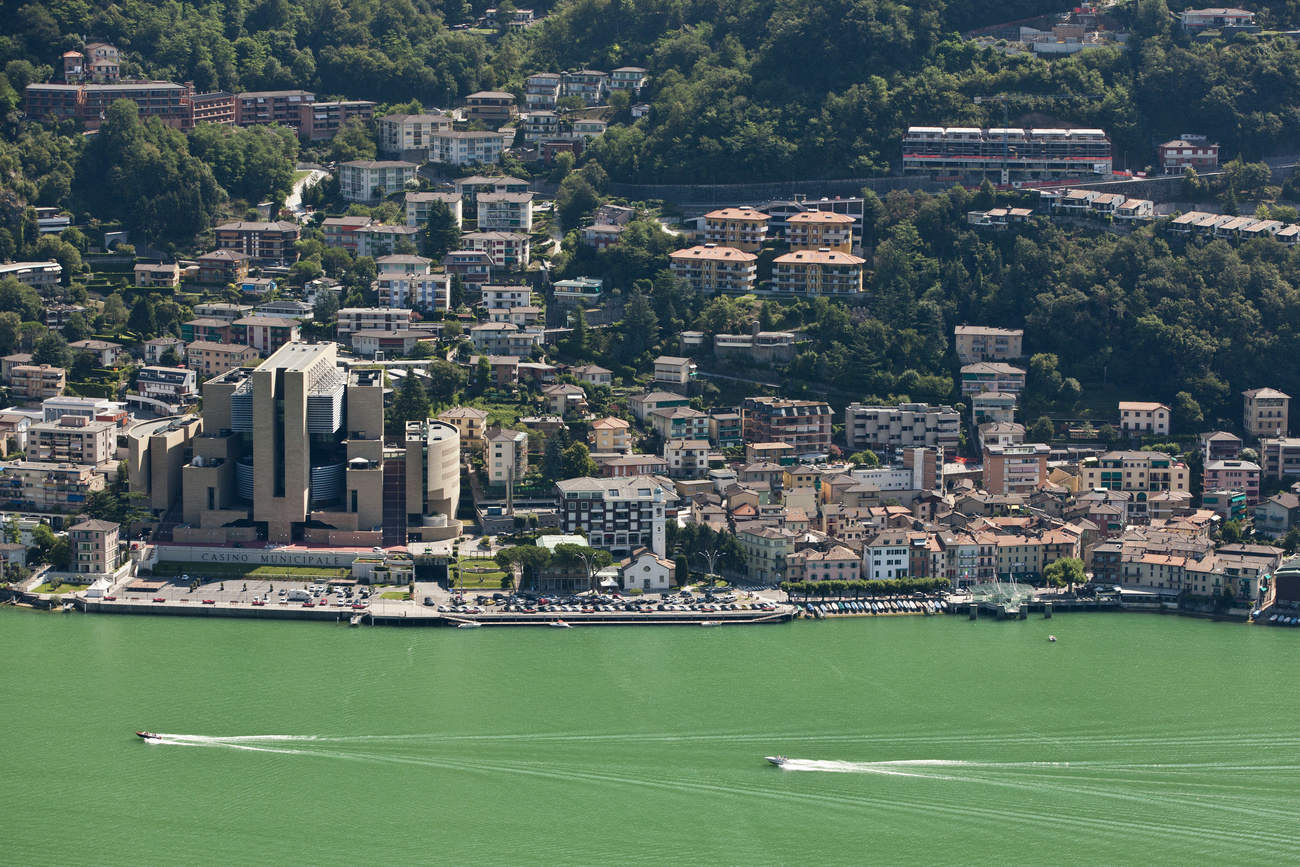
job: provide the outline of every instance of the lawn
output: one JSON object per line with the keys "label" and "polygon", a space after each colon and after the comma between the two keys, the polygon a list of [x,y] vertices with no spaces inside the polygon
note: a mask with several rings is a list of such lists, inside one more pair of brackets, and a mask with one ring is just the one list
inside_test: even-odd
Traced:
{"label": "lawn", "polygon": [[344,578],[350,575],[350,569],[342,568],[279,566],[252,566],[228,563],[198,563],[175,561],[160,561],[153,567],[153,575],[158,576],[172,576],[186,574],[193,576],[223,576],[264,578],[271,577],[293,577],[300,576],[306,578],[322,577],[331,578]]}
{"label": "lawn", "polygon": [[392,591],[381,594],[381,599],[389,600],[404,601],[409,599],[410,597],[407,591]]}
{"label": "lawn", "polygon": [[47,583],[38,586],[33,592],[38,593],[65,594],[81,591],[86,589],[86,585],[81,585],[61,583],[53,586]]}
{"label": "lawn", "polygon": [[[457,586],[467,589],[487,589],[500,590],[502,580],[506,574],[492,558],[467,557],[461,557],[458,563],[460,570]],[[481,572],[470,572],[465,569],[480,568],[489,567],[491,571]]]}
{"label": "lawn", "polygon": [[485,410],[489,413],[488,426],[498,425],[504,428],[511,428],[517,423],[520,416],[520,407],[516,403],[508,401],[490,401],[481,398],[471,401],[469,405]]}
{"label": "lawn", "polygon": [[310,175],[312,171],[295,171],[293,175],[292,183],[295,184],[302,179]]}

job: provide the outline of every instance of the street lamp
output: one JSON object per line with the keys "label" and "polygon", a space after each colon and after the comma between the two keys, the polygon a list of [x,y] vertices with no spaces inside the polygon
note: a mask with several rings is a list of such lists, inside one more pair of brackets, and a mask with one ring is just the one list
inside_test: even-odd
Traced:
{"label": "street lamp", "polygon": [[695,553],[695,556],[703,558],[707,564],[708,568],[707,576],[708,582],[706,588],[706,595],[711,595],[714,581],[715,567],[716,560],[721,552],[716,548]]}

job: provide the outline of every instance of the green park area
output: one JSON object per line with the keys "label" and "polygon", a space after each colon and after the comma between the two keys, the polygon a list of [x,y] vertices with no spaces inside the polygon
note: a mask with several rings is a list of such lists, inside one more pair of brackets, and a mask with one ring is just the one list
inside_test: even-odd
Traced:
{"label": "green park area", "polygon": [[506,574],[493,558],[475,557],[459,557],[458,566],[459,575],[455,582],[456,586],[465,589],[485,589],[498,590],[502,589],[502,581]]}
{"label": "green park area", "polygon": [[161,577],[170,577],[185,574],[192,576],[250,577],[264,579],[273,577],[288,578],[321,578],[328,579],[349,577],[351,570],[344,568],[282,566],[254,566],[230,563],[198,563],[175,561],[160,561],[153,566],[152,574]]}
{"label": "green park area", "polygon": [[47,583],[43,583],[36,588],[34,592],[44,594],[55,594],[59,595],[78,592],[86,589],[86,585],[82,585],[62,583],[53,584]]}

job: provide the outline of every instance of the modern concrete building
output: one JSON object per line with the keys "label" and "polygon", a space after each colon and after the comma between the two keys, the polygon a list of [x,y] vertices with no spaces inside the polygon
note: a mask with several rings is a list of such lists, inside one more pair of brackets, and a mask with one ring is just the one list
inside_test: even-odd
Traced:
{"label": "modern concrete building", "polygon": [[490,484],[494,486],[504,486],[522,481],[528,470],[528,438],[526,433],[520,431],[497,429],[489,432],[485,438],[485,454],[484,458]]}
{"label": "modern concrete building", "polygon": [[488,411],[472,407],[453,407],[442,412],[437,416],[438,420],[454,427],[458,432],[460,444],[468,448],[482,448],[485,444],[486,423],[489,416]]}
{"label": "modern concrete building", "polygon": [[253,261],[287,264],[297,262],[298,256],[295,244],[301,237],[301,231],[297,222],[287,221],[266,222],[242,221],[224,224],[214,229],[217,249],[231,249],[246,254]]}
{"label": "modern concrete building", "polygon": [[12,397],[21,400],[40,400],[63,395],[66,385],[66,371],[62,368],[49,365],[28,365],[14,365],[9,371],[9,379],[12,389]]}
{"label": "modern concrete building", "polygon": [[406,331],[410,329],[411,313],[409,309],[379,308],[344,308],[338,311],[336,329],[339,340],[346,343],[353,332],[364,330]]}
{"label": "modern concrete building", "polygon": [[740,409],[744,418],[744,437],[747,442],[782,442],[791,445],[798,454],[827,451],[830,447],[833,417],[830,405],[824,402],[786,399],[770,397],[750,397],[745,400]]}
{"label": "modern concrete building", "polygon": [[993,494],[1018,494],[1027,495],[1041,488],[1046,481],[1046,469],[1050,447],[1041,443],[1024,443],[1012,445],[986,445],[983,451],[983,482],[985,490]]}
{"label": "modern concrete building", "polygon": [[864,406],[854,402],[845,408],[845,437],[850,450],[927,447],[943,447],[955,454],[960,440],[961,413],[951,407],[914,403],[891,406]]}
{"label": "modern concrete building", "polygon": [[184,351],[187,365],[199,375],[207,377],[219,376],[233,369],[252,365],[260,357],[256,347],[199,340],[189,344]]}
{"label": "modern concrete building", "polygon": [[461,193],[441,192],[409,192],[405,194],[406,217],[406,225],[411,227],[422,228],[427,225],[429,218],[429,210],[434,202],[442,202],[446,204],[454,217],[459,228],[463,222],[463,197]]}
{"label": "modern concrete building", "polygon": [[908,128],[902,140],[903,173],[923,173],[937,176],[992,174],[1008,181],[1098,175],[1109,177],[1112,169],[1111,141],[1101,129],[986,129],[959,127],[946,128],[913,126]]}
{"label": "modern concrete building", "polygon": [[665,356],[661,356],[655,359],[653,382],[658,385],[667,385],[678,388],[686,388],[694,379],[696,372],[696,364],[689,358]]}
{"label": "modern concrete building", "polygon": [[346,201],[365,202],[384,197],[403,190],[407,182],[413,180],[417,166],[413,163],[402,161],[354,160],[340,163],[339,170],[340,194]]}
{"label": "modern concrete building", "polygon": [[1162,452],[1124,451],[1107,452],[1098,458],[1087,458],[1081,464],[1082,488],[1094,490],[1099,488],[1140,492],[1171,491],[1190,491],[1190,470],[1183,462]]}
{"label": "modern concrete building", "polygon": [[433,133],[451,131],[452,119],[442,114],[395,114],[378,118],[376,122],[378,133],[378,150],[382,155],[400,159],[426,160]]}
{"label": "modern concrete building", "polygon": [[585,530],[589,545],[616,553],[630,553],[633,549],[644,546],[649,548],[659,557],[666,557],[666,509],[676,504],[679,498],[669,480],[654,476],[640,476],[625,478],[578,478],[558,481],[556,487],[560,500],[562,529],[568,533]]}
{"label": "modern concrete building", "polygon": [[1024,369],[998,362],[980,362],[962,366],[960,372],[962,395],[974,395],[984,391],[1017,394],[1025,387],[1026,372]]}
{"label": "modern concrete building", "polygon": [[476,194],[476,203],[478,211],[477,226],[479,232],[521,232],[526,233],[532,231],[532,208],[533,192],[493,192]]}
{"label": "modern concrete building", "polygon": [[518,114],[515,97],[512,93],[485,91],[472,94],[466,97],[464,112],[466,120],[471,122],[477,119],[493,129],[509,121]]}
{"label": "modern concrete building", "polygon": [[105,489],[106,477],[93,466],[89,465],[18,460],[0,463],[0,508],[13,511],[25,510],[61,513],[74,512],[83,508],[90,493]]}
{"label": "modern concrete building", "polygon": [[33,424],[28,429],[28,458],[35,461],[62,464],[83,464],[95,466],[107,463],[115,457],[117,426],[113,421],[98,421],[76,416],[66,416],[58,420]]}
{"label": "modern concrete building", "polygon": [[235,343],[253,347],[264,356],[269,356],[284,346],[298,340],[300,332],[299,324],[294,320],[276,316],[251,316],[235,320],[231,325],[231,341]]}
{"label": "modern concrete building", "polygon": [[431,145],[428,156],[428,162],[463,167],[479,165],[493,165],[499,163],[505,146],[504,136],[500,133],[487,131],[453,131],[440,131],[431,135]]}
{"label": "modern concrete building", "polygon": [[[1300,438],[1280,438],[1272,439],[1267,438],[1259,440],[1258,453],[1264,479],[1280,479],[1285,476],[1300,477]],[[1235,453],[1225,457],[1236,457]]]}
{"label": "modern concrete building", "polygon": [[1260,494],[1259,489],[1261,470],[1258,464],[1243,460],[1224,460],[1205,463],[1203,490],[1208,491],[1219,489],[1242,492],[1246,495],[1246,506],[1253,506],[1259,504]]}

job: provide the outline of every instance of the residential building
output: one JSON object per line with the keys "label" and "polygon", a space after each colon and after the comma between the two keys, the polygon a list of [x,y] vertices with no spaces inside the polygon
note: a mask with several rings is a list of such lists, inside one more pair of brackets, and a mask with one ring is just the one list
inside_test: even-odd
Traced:
{"label": "residential building", "polygon": [[194,127],[204,123],[210,123],[231,126],[235,124],[235,98],[233,94],[221,91],[207,93],[195,94],[191,100]]}
{"label": "residential building", "polygon": [[914,403],[902,404],[895,406],[864,406],[854,402],[845,408],[845,434],[848,447],[854,452],[865,448],[876,450],[922,447],[941,447],[956,453],[960,438],[961,413],[951,407]]}
{"label": "residential building", "polygon": [[1257,463],[1241,460],[1208,461],[1204,466],[1203,491],[1219,489],[1243,492],[1246,496],[1246,506],[1257,505],[1261,497],[1259,488],[1261,469]]}
{"label": "residential building", "polygon": [[166,336],[147,341],[143,344],[145,364],[150,365],[163,365],[162,356],[166,354],[169,348],[184,362],[185,354],[185,342],[176,337]]}
{"label": "residential building", "polygon": [[522,117],[522,126],[524,133],[524,141],[530,143],[559,138],[561,128],[560,117],[554,111],[546,110],[533,110]]}
{"label": "residential building", "polygon": [[30,460],[60,464],[84,464],[95,466],[106,463],[115,458],[117,426],[115,422],[93,420],[78,416],[68,415],[58,420],[32,424],[28,430],[28,448],[27,455]]}
{"label": "residential building", "polygon": [[281,90],[276,91],[244,92],[236,95],[234,100],[235,124],[242,126],[264,125],[275,123],[297,129],[301,123],[302,106],[315,103],[315,93],[299,90]]}
{"label": "residential building", "polygon": [[100,520],[85,520],[71,527],[68,532],[71,557],[70,570],[83,575],[107,575],[115,572],[125,561],[119,541],[119,524]]}
{"label": "residential building", "polygon": [[1159,403],[1119,401],[1120,431],[1131,436],[1168,436],[1170,432],[1171,408]]}
{"label": "residential building", "polygon": [[298,255],[295,245],[301,236],[299,224],[290,221],[262,222],[241,221],[220,225],[215,230],[216,248],[235,250],[244,254],[254,261],[290,264],[297,261]]}
{"label": "residential building", "polygon": [[648,70],[638,67],[629,67],[615,68],[610,75],[608,85],[611,90],[629,90],[633,96],[638,95],[648,79]]}
{"label": "residential building", "polygon": [[746,442],[783,442],[792,446],[798,454],[829,451],[833,417],[829,404],[818,401],[792,400],[770,397],[748,397],[742,405],[741,410],[744,421],[744,434]]}
{"label": "residential building", "polygon": [[670,385],[676,387],[685,388],[694,380],[696,369],[696,364],[688,358],[661,356],[654,361],[654,383]]}
{"label": "residential building", "polygon": [[1287,436],[1289,432],[1289,395],[1273,388],[1260,388],[1243,392],[1244,408],[1243,431],[1247,440],[1251,441],[1264,437],[1278,438]]}
{"label": "residential building", "polygon": [[1113,451],[1096,458],[1087,458],[1080,465],[1083,489],[1100,489],[1142,492],[1169,491],[1188,491],[1190,487],[1190,471],[1183,462],[1162,452],[1124,451]]}
{"label": "residential building", "polygon": [[667,593],[670,589],[675,569],[675,563],[671,560],[658,556],[651,550],[644,548],[636,548],[631,556],[620,561],[618,565],[618,571],[621,588],[625,591],[637,590],[643,592]]}
{"label": "residential building", "polygon": [[613,386],[613,372],[597,365],[580,365],[571,368],[569,372],[581,382],[585,382],[595,385]]}
{"label": "residential building", "polygon": [[296,321],[277,316],[251,316],[234,321],[231,326],[231,342],[254,347],[264,356],[269,356],[288,344],[295,342],[299,339],[300,329]]}
{"label": "residential building", "polygon": [[986,445],[983,451],[983,488],[993,494],[1030,494],[1042,487],[1046,482],[1047,459],[1051,449],[1044,443],[1031,443],[1012,445]]}
{"label": "residential building", "polygon": [[378,136],[377,145],[380,154],[400,159],[412,158],[416,161],[426,161],[433,133],[451,131],[452,119],[442,114],[394,114],[378,118],[376,122]]}
{"label": "residential building", "polygon": [[254,314],[256,315],[306,321],[314,319],[314,310],[313,305],[306,302],[293,299],[280,299],[261,303],[254,308]]}
{"label": "residential building", "polygon": [[862,559],[862,576],[867,581],[901,579],[914,575],[913,564],[914,549],[925,550],[928,539],[924,532],[891,529],[880,532],[864,541]]}
{"label": "residential building", "polygon": [[954,328],[955,349],[959,362],[963,365],[989,361],[1003,361],[1022,357],[1023,329],[1005,329],[981,326],[971,326],[961,325]]}
{"label": "residential building", "polygon": [[593,118],[583,119],[579,118],[572,121],[573,128],[570,136],[574,139],[579,139],[586,141],[604,134],[607,128],[606,121]]}
{"label": "residential building", "polygon": [[851,254],[852,250],[855,221],[851,216],[830,211],[811,210],[791,215],[786,222],[785,235],[792,251],[814,251],[825,250]]}
{"label": "residential building", "polygon": [[434,339],[429,331],[412,330],[402,331],[363,330],[351,333],[351,346],[358,355],[368,358],[374,358],[378,352],[383,352],[386,358],[410,355],[417,343]]}
{"label": "residential building", "polygon": [[608,90],[609,75],[601,71],[585,69],[565,74],[563,84],[565,96],[577,96],[582,98],[589,107],[603,104]]}
{"label": "residential building", "polygon": [[799,250],[779,256],[773,261],[772,280],[772,290],[778,294],[785,293],[814,297],[819,296],[857,296],[862,292],[864,259],[842,252],[823,249],[819,250]]}
{"label": "residential building", "polygon": [[79,305],[69,305],[54,303],[48,303],[42,309],[42,314],[43,323],[49,328],[55,330],[61,329],[71,320],[73,315],[77,313],[85,313],[88,309]]}
{"label": "residential building", "polygon": [[412,226],[371,223],[356,230],[356,255],[376,258],[393,254],[405,245],[418,250],[423,246],[422,229]]}
{"label": "residential building", "polygon": [[411,322],[411,311],[406,309],[378,308],[343,308],[337,312],[337,335],[341,341],[346,341],[353,332],[364,330],[402,331],[409,330]]}
{"label": "residential building", "polygon": [[670,269],[677,280],[687,282],[694,291],[707,295],[723,293],[730,294],[746,294],[753,291],[757,274],[757,255],[727,246],[719,246],[712,243],[675,251],[669,254]]}
{"label": "residential building", "polygon": [[668,475],[673,478],[700,478],[707,474],[710,467],[709,459],[711,450],[709,441],[701,439],[697,440],[678,439],[676,440],[666,440],[663,447],[663,456],[668,465]]}
{"label": "residential building", "polygon": [[15,353],[7,356],[0,357],[0,380],[8,385],[11,370],[15,367],[23,365],[30,365],[32,361],[32,356],[28,353]]}
{"label": "residential building", "polygon": [[740,413],[732,411],[718,411],[714,410],[709,413],[708,428],[708,437],[710,441],[720,448],[727,448],[740,447],[743,443],[743,420]]}
{"label": "residential building", "polygon": [[260,356],[256,347],[200,340],[191,343],[186,347],[185,356],[187,365],[199,375],[206,377],[216,377],[236,368],[252,366]]}
{"label": "residential building", "polygon": [[583,529],[591,546],[608,550],[614,553],[627,552],[642,546],[648,547],[659,557],[666,557],[666,509],[675,506],[679,499],[671,484],[665,479],[653,475],[624,478],[578,478],[559,481],[556,486],[559,495],[562,529],[569,534]]}
{"label": "residential building", "polygon": [[656,409],[648,413],[647,421],[663,440],[683,439],[700,440],[707,439],[709,415],[687,406],[670,408]]}
{"label": "residential building", "polygon": [[500,309],[508,309],[519,307],[531,306],[532,294],[531,290],[525,286],[483,286],[481,290],[483,306],[490,311]]}
{"label": "residential building", "polygon": [[[99,42],[93,42],[86,45],[84,49],[84,65],[80,71],[84,77],[97,82],[114,82],[120,80],[120,70],[121,56],[118,48],[110,44]],[[65,78],[68,71],[65,65]]]}
{"label": "residential building", "polygon": [[581,234],[583,243],[599,251],[617,245],[621,240],[621,234],[625,231],[626,225],[606,224],[595,224],[583,228]]}
{"label": "residential building", "polygon": [[205,317],[201,317],[181,324],[182,339],[187,342],[200,341],[206,341],[216,343],[229,343],[232,320]]}
{"label": "residential building", "polygon": [[58,262],[16,262],[5,264],[0,264],[0,280],[11,276],[21,284],[41,289],[58,285],[61,279],[62,267]]}
{"label": "residential building", "polygon": [[489,416],[487,411],[471,407],[453,407],[438,414],[437,419],[456,428],[459,434],[460,442],[465,448],[482,448],[485,444],[486,423]]}
{"label": "residential building", "polygon": [[[417,269],[410,272],[399,272],[381,273],[376,282],[380,307],[401,308],[417,308],[433,311],[448,309],[450,289],[449,283],[450,277],[446,274],[435,274]],[[416,259],[422,257],[399,257],[409,259]]]}
{"label": "residential building", "polygon": [[73,120],[81,121],[88,130],[97,130],[111,104],[120,99],[128,99],[138,104],[141,119],[155,118],[166,126],[186,132],[193,127],[192,85],[158,81],[117,81],[108,83],[28,84],[25,90],[25,113],[29,118],[55,122]]}
{"label": "residential building", "polygon": [[528,437],[526,433],[519,431],[497,429],[487,433],[484,461],[488,473],[489,485],[502,486],[522,481],[528,470]]}
{"label": "residential building", "polygon": [[528,326],[521,328],[515,324],[507,322],[491,322],[472,327],[470,331],[470,338],[476,352],[489,355],[512,356],[519,358],[527,358],[531,356],[534,348],[542,345],[544,341],[544,328]]}
{"label": "residential building", "polygon": [[530,262],[530,235],[520,232],[490,231],[468,233],[462,236],[462,243],[466,249],[486,253],[489,257],[494,268],[505,271],[525,270]]}
{"label": "residential building", "polygon": [[254,309],[254,305],[244,304],[235,304],[223,302],[210,302],[195,305],[193,309],[196,316],[205,319],[213,319],[222,320],[228,323],[252,313]]}
{"label": "residential building", "polygon": [[364,202],[385,197],[404,190],[407,183],[414,180],[417,167],[414,163],[403,161],[352,160],[339,164],[340,194],[345,201]]}
{"label": "residential building", "polygon": [[10,368],[9,377],[13,398],[21,400],[43,400],[47,398],[61,396],[66,388],[66,372],[64,368],[44,364],[40,365],[16,365]]}
{"label": "residential building", "polygon": [[45,422],[57,421],[68,416],[74,416],[90,420],[109,420],[116,421],[124,426],[126,422],[126,414],[120,411],[122,405],[103,398],[53,397],[42,401],[42,417]]}
{"label": "residential building", "polygon": [[427,159],[432,163],[465,167],[479,165],[493,165],[499,163],[505,146],[504,136],[499,133],[487,131],[457,131],[451,130],[431,134],[431,145]]}
{"label": "residential building", "polygon": [[663,475],[667,473],[667,462],[658,456],[642,454],[629,454],[609,459],[599,459],[602,477],[615,478],[623,478],[652,475]]}
{"label": "residential building", "polygon": [[632,445],[630,433],[630,423],[623,419],[607,417],[595,421],[590,424],[588,436],[591,446],[591,451],[595,453],[618,453],[629,454],[632,450]]}
{"label": "residential building", "polygon": [[787,558],[795,552],[795,545],[801,534],[789,529],[755,524],[738,525],[736,536],[745,557],[748,576],[753,580],[762,583],[778,583],[786,579],[788,573]]}
{"label": "residential building", "polygon": [[559,383],[543,387],[542,392],[543,397],[547,404],[547,411],[554,415],[570,418],[587,416],[588,408],[585,392],[581,387],[565,383]]}
{"label": "residential building", "polygon": [[232,249],[219,249],[197,257],[198,269],[197,279],[199,283],[225,285],[237,285],[248,277],[250,257],[246,254]]}
{"label": "residential building", "polygon": [[1300,498],[1295,493],[1284,492],[1264,500],[1255,510],[1253,524],[1255,531],[1273,538],[1285,536],[1290,530],[1300,526]]}
{"label": "residential building", "polygon": [[1205,461],[1230,460],[1238,457],[1243,447],[1243,439],[1227,432],[1219,431],[1198,434],[1199,448]]}
{"label": "residential building", "polygon": [[406,216],[406,226],[423,229],[428,224],[430,207],[435,202],[442,202],[446,204],[454,217],[458,228],[463,224],[463,197],[460,193],[442,192],[407,192],[405,196]]}
{"label": "residential building", "polygon": [[1025,386],[1026,373],[1024,369],[998,362],[982,362],[965,365],[960,368],[961,388],[963,395],[971,395],[987,391],[1014,394],[1018,394]]}
{"label": "residential building", "polygon": [[641,395],[634,395],[628,399],[629,407],[635,417],[644,423],[648,423],[649,417],[653,411],[661,409],[688,408],[690,401],[686,396],[660,391],[656,391]]}
{"label": "residential building", "polygon": [[525,82],[524,93],[525,109],[530,112],[537,110],[554,110],[560,97],[562,85],[562,79],[559,74],[549,73],[539,73],[528,77]]}
{"label": "residential building", "polygon": [[908,128],[902,141],[903,173],[940,176],[989,173],[1008,181],[1097,175],[1110,176],[1112,168],[1111,142],[1102,129],[985,129],[961,127],[946,128],[913,126]]}
{"label": "residential building", "polygon": [[484,284],[490,281],[492,274],[492,260],[489,254],[482,251],[472,250],[457,250],[450,252],[444,256],[442,263],[444,270],[449,274],[455,274],[461,277],[462,281],[467,284],[478,285]]}
{"label": "residential building", "polygon": [[507,92],[484,91],[471,94],[465,100],[464,115],[467,121],[472,122],[476,120],[481,121],[489,127],[495,129],[513,119],[518,113],[514,95]]}
{"label": "residential building", "polygon": [[[1300,438],[1282,438],[1272,439],[1266,438],[1260,440],[1257,448],[1264,479],[1281,479],[1287,476],[1300,478]],[[1229,457],[1236,457],[1235,453]]]}
{"label": "residential building", "polygon": [[321,229],[324,235],[324,241],[327,246],[339,247],[355,255],[357,254],[361,231],[375,222],[371,217],[350,215],[336,218],[330,216],[321,223]]}
{"label": "residential building", "polygon": [[1199,173],[1216,172],[1219,168],[1219,154],[1220,148],[1218,144],[1210,144],[1203,139],[1199,141],[1180,139],[1176,139],[1157,145],[1157,163],[1162,174],[1182,175],[1188,167]]}
{"label": "residential building", "polygon": [[105,367],[112,367],[123,353],[123,345],[114,342],[92,339],[73,341],[68,344],[74,355],[83,352],[93,355],[100,366]]}
{"label": "residential building", "polygon": [[0,463],[0,507],[9,510],[26,510],[62,513],[78,511],[84,507],[89,494],[105,488],[106,477],[92,466],[19,460]]}
{"label": "residential building", "polygon": [[968,395],[972,406],[972,420],[977,425],[989,422],[1002,422],[1009,423],[1013,422],[1017,404],[1017,394],[1002,392],[978,392]]}
{"label": "residential building", "polygon": [[532,206],[533,192],[511,193],[493,193],[477,193],[476,202],[478,210],[477,227],[480,232],[532,232]]}
{"label": "residential building", "polygon": [[1185,30],[1194,30],[1232,28],[1248,28],[1254,25],[1254,13],[1243,9],[1217,7],[1219,8],[1189,9],[1177,13]]}
{"label": "residential building", "polygon": [[766,236],[767,224],[770,218],[760,211],[746,207],[718,209],[708,213],[702,218],[703,236],[705,241],[722,247],[728,247],[751,253],[758,252]]}
{"label": "residential building", "polygon": [[134,283],[137,287],[156,288],[173,288],[179,285],[181,273],[179,266],[175,262],[163,264],[138,264],[134,266]]}
{"label": "residential building", "polygon": [[828,581],[832,580],[855,581],[861,579],[861,560],[858,554],[844,546],[836,544],[824,552],[813,548],[806,548],[787,555],[787,568],[786,581]]}
{"label": "residential building", "polygon": [[555,281],[553,285],[553,299],[559,306],[591,305],[598,304],[601,298],[603,283],[603,278],[581,277],[567,280]]}
{"label": "residential building", "polygon": [[177,368],[161,366],[145,366],[138,372],[137,389],[141,395],[171,404],[183,404],[192,402],[197,398],[196,371],[188,368]]}

